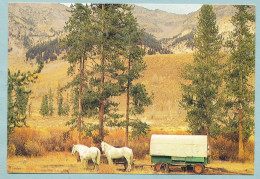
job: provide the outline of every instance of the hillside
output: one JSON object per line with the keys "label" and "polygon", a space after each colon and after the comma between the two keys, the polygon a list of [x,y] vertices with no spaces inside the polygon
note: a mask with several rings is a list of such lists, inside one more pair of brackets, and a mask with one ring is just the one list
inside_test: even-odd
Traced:
{"label": "hillside", "polygon": [[[10,68],[16,69],[17,62],[24,63],[25,55],[28,49],[42,42],[53,40],[64,35],[64,30],[63,28],[70,15],[68,11],[70,8],[64,5],[55,3],[9,3],[8,15],[8,28],[9,32],[8,37],[8,62]],[[159,10],[150,10],[136,6],[133,11],[135,17],[136,17],[140,27],[145,28],[146,32],[154,36],[158,40],[157,44],[168,50],[172,53],[188,53],[193,52],[192,43],[192,37],[198,21],[199,10],[195,12],[186,15],[182,15],[170,13]],[[234,14],[234,7],[230,5],[213,5],[217,19],[217,23],[219,26],[219,31],[223,36],[224,38],[227,37],[229,31],[231,31],[233,27],[229,20]],[[255,12],[255,6],[250,11]],[[155,53],[162,53],[158,51]],[[31,66],[29,64],[24,66]],[[252,25],[254,31],[254,24],[253,26]]]}
{"label": "hillside", "polygon": [[[182,81],[180,75],[183,71],[186,64],[192,63],[193,59],[193,54],[175,54],[161,55],[157,55],[145,56],[144,59],[147,65],[147,69],[142,73],[143,77],[139,81],[147,86],[149,94],[154,94],[153,105],[145,109],[145,113],[139,117],[150,124],[152,128],[159,128],[165,130],[183,130],[186,125],[185,118],[186,112],[179,106],[179,102],[182,93],[180,88],[180,84]],[[31,97],[32,109],[32,118],[35,119],[28,123],[34,123],[40,116],[39,111],[43,94],[48,94],[50,87],[54,94],[54,100],[55,116],[57,116],[57,108],[56,97],[58,84],[64,86],[70,79],[67,75],[68,63],[60,60],[46,64],[36,83],[31,85],[30,87],[32,91]],[[120,113],[125,114],[126,104],[126,97],[123,95],[117,98],[112,99],[120,103],[119,110]],[[70,96],[70,90],[63,92],[65,102],[67,94]],[[157,126],[158,122],[160,122],[161,126]],[[90,120],[85,118],[84,120]]]}
{"label": "hillside", "polygon": [[23,63],[25,59],[25,53],[27,52],[28,48],[41,42],[51,40],[56,38],[60,36],[64,33],[64,26],[69,17],[70,13],[66,11],[69,9],[65,6],[60,4],[36,3],[9,3],[8,16],[8,32],[9,30],[8,39],[8,63],[9,67],[14,68],[17,62]]}

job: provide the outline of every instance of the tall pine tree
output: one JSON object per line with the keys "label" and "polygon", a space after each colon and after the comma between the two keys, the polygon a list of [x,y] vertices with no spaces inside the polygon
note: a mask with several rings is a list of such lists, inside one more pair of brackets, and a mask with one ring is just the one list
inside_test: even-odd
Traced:
{"label": "tall pine tree", "polygon": [[182,75],[188,84],[182,84],[183,95],[182,96],[181,104],[187,112],[186,121],[188,122],[190,130],[193,134],[200,134],[206,131],[208,138],[208,145],[210,145],[210,141],[211,131],[215,123],[219,118],[219,113],[221,105],[219,103],[219,89],[222,81],[221,74],[221,66],[219,63],[220,57],[221,41],[221,37],[218,33],[218,28],[216,24],[216,16],[211,5],[203,5],[199,14],[199,21],[194,39],[195,46],[196,50],[194,56],[194,65],[188,65],[186,69],[186,74]]}
{"label": "tall pine tree", "polygon": [[[80,143],[81,131],[83,126],[82,113],[82,98],[83,88],[86,84],[85,77],[85,68],[87,61],[91,56],[93,45],[95,38],[93,31],[93,23],[91,13],[91,9],[88,5],[84,5],[79,3],[76,3],[71,11],[71,17],[66,24],[65,28],[68,32],[64,41],[64,45],[68,45],[69,49],[66,60],[67,59],[71,66],[68,70],[68,74],[72,74],[75,77],[73,81],[67,85],[67,87],[78,86],[78,88],[73,88],[78,90],[78,113],[77,120],[76,118],[67,123],[74,128],[76,127],[72,125],[77,125],[78,135],[78,143]],[[75,69],[79,69],[78,70],[75,75]]]}
{"label": "tall pine tree", "polygon": [[255,45],[254,34],[250,32],[249,23],[255,22],[255,16],[249,13],[248,10],[250,6],[244,5],[234,6],[237,10],[231,21],[235,28],[230,37],[230,39],[227,43],[228,47],[230,47],[231,53],[230,57],[228,60],[228,67],[226,75],[226,97],[227,101],[226,106],[229,112],[233,113],[232,123],[237,126],[235,130],[238,131],[238,142],[239,140],[238,158],[241,159],[243,158],[244,148],[244,143],[252,134],[254,126],[254,86],[249,83],[249,79],[251,78],[255,71]]}
{"label": "tall pine tree", "polygon": [[[141,77],[141,72],[145,70],[146,66],[145,62],[143,60],[143,56],[145,55],[145,51],[137,44],[140,44],[142,35],[144,35],[143,30],[138,29],[138,25],[136,19],[131,12],[132,8],[131,6],[129,10],[125,15],[124,20],[125,26],[124,30],[126,47],[125,54],[127,70],[126,71],[126,123],[125,121],[126,128],[125,141],[125,145],[128,146],[129,129],[129,125],[131,125],[133,129],[136,129],[137,132],[134,135],[145,133],[150,128],[141,121],[137,119],[133,120],[130,120],[130,114],[136,117],[136,115],[144,112],[144,106],[149,106],[152,102],[152,98],[148,94],[144,85],[138,83],[134,85],[133,82]],[[137,130],[138,129],[145,129],[143,130]],[[140,126],[146,126],[143,128]]]}
{"label": "tall pine tree", "polygon": [[124,35],[123,31],[124,25],[124,16],[125,12],[129,9],[128,5],[120,4],[93,4],[92,9],[96,15],[95,21],[96,41],[97,53],[99,58],[99,62],[94,66],[95,70],[96,76],[91,79],[91,84],[96,87],[98,91],[97,95],[99,102],[99,113],[98,117],[99,121],[99,130],[100,142],[104,137],[104,122],[108,122],[112,124],[121,116],[116,112],[118,104],[110,100],[112,96],[119,96],[123,91],[124,78],[123,77],[123,72],[125,69],[124,62],[121,57],[124,52]]}

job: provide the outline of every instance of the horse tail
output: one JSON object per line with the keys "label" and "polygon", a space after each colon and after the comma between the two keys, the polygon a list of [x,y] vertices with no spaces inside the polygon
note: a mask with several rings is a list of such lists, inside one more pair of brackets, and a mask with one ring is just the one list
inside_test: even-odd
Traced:
{"label": "horse tail", "polygon": [[100,163],[100,161],[101,153],[99,149],[97,151],[97,159],[96,159],[98,166]]}

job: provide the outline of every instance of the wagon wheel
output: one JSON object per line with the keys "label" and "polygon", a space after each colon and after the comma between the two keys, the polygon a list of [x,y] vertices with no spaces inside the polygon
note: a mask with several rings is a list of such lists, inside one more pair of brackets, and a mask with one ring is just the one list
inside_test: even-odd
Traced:
{"label": "wagon wheel", "polygon": [[166,163],[164,165],[164,171],[167,173],[169,173],[169,165],[170,164]]}
{"label": "wagon wheel", "polygon": [[154,171],[159,172],[161,171],[162,167],[162,163],[156,163],[154,166]]}
{"label": "wagon wheel", "polygon": [[193,167],[193,169],[194,173],[199,174],[200,174],[204,172],[204,166],[201,164],[195,164]]}

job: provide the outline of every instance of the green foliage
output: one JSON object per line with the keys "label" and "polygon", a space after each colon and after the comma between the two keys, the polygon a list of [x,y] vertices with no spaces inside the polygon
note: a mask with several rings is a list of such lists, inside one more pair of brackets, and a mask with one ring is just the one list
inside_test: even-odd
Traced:
{"label": "green foliage", "polygon": [[60,41],[57,39],[55,39],[50,41],[41,43],[34,46],[30,47],[26,53],[26,61],[33,59],[36,59],[37,63],[40,63],[41,61],[48,62],[48,60],[53,61],[57,59],[57,55],[58,57],[60,55],[62,51],[67,50],[66,48],[62,47],[60,47]]}
{"label": "green foliage", "polygon": [[161,54],[168,54],[171,52],[165,48],[162,47],[161,41],[156,40],[154,36],[152,34],[148,33],[147,34],[146,32],[142,34],[141,39],[138,44],[139,45],[144,45],[147,49],[147,47],[149,48],[148,51],[148,55],[152,55],[157,53],[155,52],[157,52]]}
{"label": "green foliage", "polygon": [[132,127],[131,137],[133,138],[138,137],[146,137],[147,135],[150,131],[150,126],[145,122],[140,121],[142,120],[137,119],[136,120],[132,120],[129,125]]}
{"label": "green foliage", "polygon": [[19,69],[17,73],[11,73],[9,69],[8,70],[8,117],[7,122],[8,138],[13,131],[15,127],[21,127],[25,125],[26,125],[26,117],[27,119],[26,113],[28,101],[29,96],[31,92],[28,88],[27,90],[27,85],[34,82],[38,78],[37,74],[40,73],[43,67],[43,63],[41,63],[38,68],[37,70],[32,73],[29,71],[25,73],[21,73]]}
{"label": "green foliage", "polygon": [[49,115],[52,116],[54,112],[53,101],[53,94],[51,89],[50,87],[49,95],[49,99],[48,97],[49,101],[48,107],[49,111]]}
{"label": "green foliage", "polygon": [[44,95],[42,99],[42,101],[40,109],[40,113],[42,116],[46,116],[49,115],[49,109],[48,105],[49,107],[48,99],[48,95]]}
{"label": "green foliage", "polygon": [[133,105],[131,110],[132,114],[140,114],[144,113],[144,107],[147,106],[151,105],[152,103],[153,96],[149,96],[146,90],[145,85],[138,83],[132,87],[131,90],[131,95],[133,99]]}
{"label": "green foliage", "polygon": [[64,114],[63,103],[63,95],[61,94],[58,101],[58,111],[57,111],[59,116],[63,115]]}
{"label": "green foliage", "polygon": [[193,41],[194,37],[194,33],[196,32],[193,31],[183,36],[178,38],[176,37],[174,38],[177,38],[173,41],[172,46],[174,46],[179,43],[183,41],[187,41],[186,43],[187,47],[192,47],[192,48],[194,47],[194,43]]}
{"label": "green foliage", "polygon": [[[235,6],[237,10],[231,21],[235,28],[231,34],[226,44],[229,48],[231,52],[228,60],[227,67],[225,74],[226,89],[225,92],[226,102],[225,109],[228,115],[226,125],[226,131],[238,132],[238,121],[241,120],[243,124],[243,140],[246,141],[252,134],[254,127],[254,95],[255,91],[253,86],[249,84],[249,80],[255,71],[255,38],[254,34],[250,31],[248,22],[255,22],[255,15],[248,13],[249,6],[243,5],[239,5]],[[243,118],[239,117],[239,109],[241,112]]]}
{"label": "green foliage", "polygon": [[182,77],[190,83],[188,84],[182,84],[182,88],[183,92],[182,99],[180,103],[187,112],[186,120],[189,125],[190,132],[194,134],[201,134],[202,130],[205,129],[207,130],[208,134],[210,134],[212,128],[218,120],[220,120],[221,115],[220,111],[221,107],[219,91],[222,82],[221,65],[219,64],[221,43],[221,37],[218,33],[218,28],[216,24],[216,16],[211,5],[203,5],[200,12],[199,17],[199,21],[195,35],[194,42],[196,50],[194,56],[194,64],[186,67],[186,72]]}
{"label": "green foliage", "polygon": [[[103,120],[104,124],[113,127],[115,126],[122,127],[122,122],[119,122],[123,115],[118,114],[118,103],[111,101],[114,96],[120,96],[127,88],[127,82],[132,87],[132,81],[141,77],[140,72],[144,70],[146,66],[142,59],[145,53],[143,49],[140,47],[141,37],[143,30],[137,29],[137,22],[131,13],[132,7],[124,4],[93,4],[89,7],[81,4],[76,3],[71,11],[71,16],[65,27],[68,33],[66,37],[63,41],[63,45],[70,48],[66,57],[71,66],[68,70],[68,74],[74,76],[73,80],[67,84],[65,88],[72,88],[71,101],[73,104],[73,119],[66,123],[73,129],[83,130],[89,135],[95,130],[103,130],[105,126],[96,126],[82,121],[81,117],[96,117],[99,115],[100,120]],[[137,89],[133,94],[149,101],[145,87],[143,86]],[[136,99],[136,103],[139,109],[140,114],[143,109],[147,102],[141,102]],[[125,65],[128,59],[132,66],[128,69]],[[104,114],[100,114],[100,110],[102,105],[104,105]]]}
{"label": "green foliage", "polygon": [[69,102],[68,93],[67,96],[65,103],[63,105],[62,109],[62,113],[64,116],[68,116],[70,111],[70,107]]}

